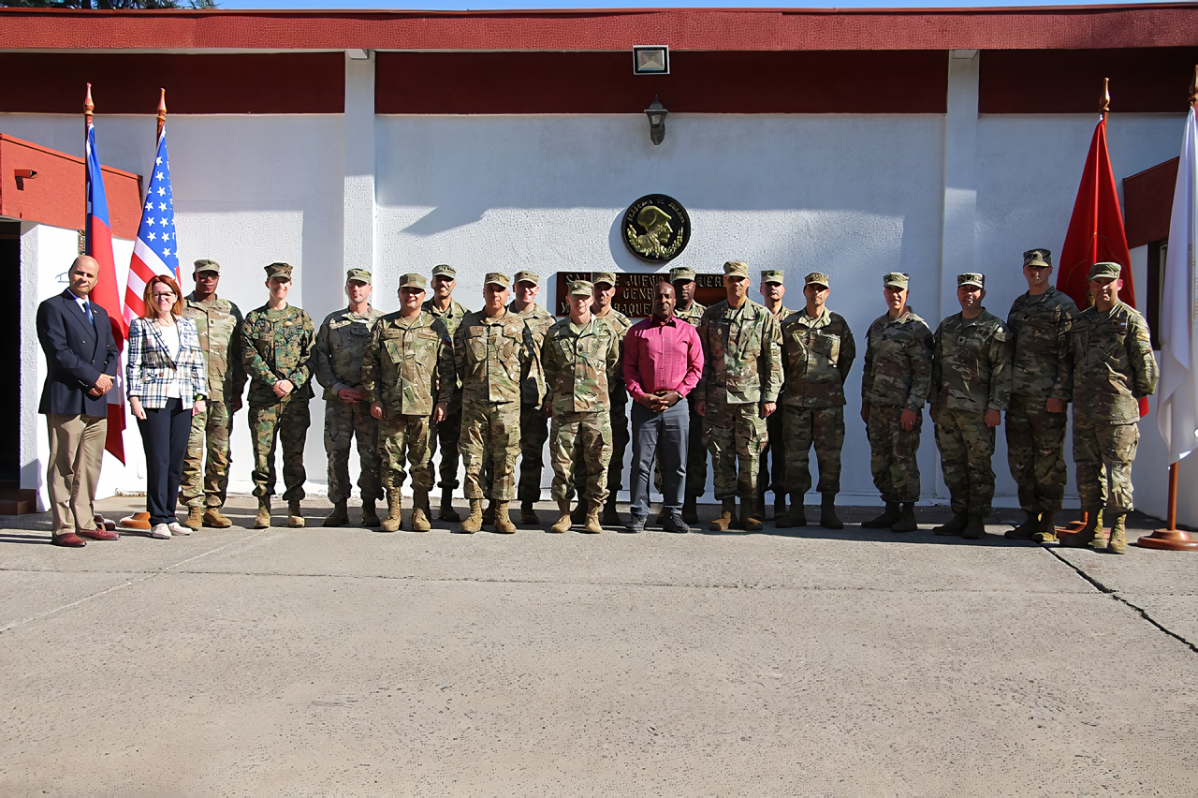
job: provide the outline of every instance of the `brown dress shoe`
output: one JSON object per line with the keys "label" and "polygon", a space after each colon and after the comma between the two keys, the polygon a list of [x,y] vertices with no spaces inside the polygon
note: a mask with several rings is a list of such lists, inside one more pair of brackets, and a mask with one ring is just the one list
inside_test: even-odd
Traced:
{"label": "brown dress shoe", "polygon": [[82,539],[73,532],[53,535],[52,540],[52,545],[66,547],[83,547],[87,545],[86,541]]}
{"label": "brown dress shoe", "polygon": [[80,529],[76,530],[76,535],[81,537],[99,541],[114,541],[120,538],[119,533],[96,528],[98,529]]}

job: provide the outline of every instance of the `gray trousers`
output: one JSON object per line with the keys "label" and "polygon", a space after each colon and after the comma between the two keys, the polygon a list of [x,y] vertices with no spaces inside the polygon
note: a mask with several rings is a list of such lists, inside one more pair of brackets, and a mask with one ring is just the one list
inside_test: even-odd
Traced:
{"label": "gray trousers", "polygon": [[687,465],[690,416],[687,402],[681,401],[660,413],[655,413],[637,402],[632,405],[632,432],[633,454],[631,476],[631,515],[643,519],[648,515],[649,485],[655,453],[659,461],[663,482],[663,504],[667,513],[679,513],[682,507]]}

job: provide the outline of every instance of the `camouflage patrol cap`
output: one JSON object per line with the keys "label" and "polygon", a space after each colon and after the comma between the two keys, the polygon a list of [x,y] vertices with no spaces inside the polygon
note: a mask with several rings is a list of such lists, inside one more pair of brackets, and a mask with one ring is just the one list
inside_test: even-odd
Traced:
{"label": "camouflage patrol cap", "polygon": [[586,281],[579,280],[577,281],[571,281],[568,286],[570,296],[583,296],[590,297],[593,292],[593,283]]}
{"label": "camouflage patrol cap", "polygon": [[761,273],[763,282],[770,283],[772,282],[782,284],[784,281],[784,272],[777,270],[763,270]]}
{"label": "camouflage patrol cap", "polygon": [[511,285],[511,280],[509,276],[505,274],[496,272],[487,273],[485,279],[485,285],[497,285],[503,288],[507,288]]}
{"label": "camouflage patrol cap", "polygon": [[593,279],[593,284],[597,286],[605,283],[614,287],[616,284],[616,276],[612,273],[595,273]]}
{"label": "camouflage patrol cap", "polygon": [[812,272],[805,276],[805,285],[820,285],[826,288],[830,287],[829,276],[825,274],[817,272]]}
{"label": "camouflage patrol cap", "polygon": [[195,273],[212,272],[220,274],[220,265],[216,261],[208,259],[201,259],[194,262],[194,269]]}
{"label": "camouflage patrol cap", "polygon": [[1052,268],[1051,255],[1051,250],[1041,248],[1026,251],[1023,255],[1024,259],[1023,267]]}
{"label": "camouflage patrol cap", "polygon": [[962,273],[957,276],[957,280],[958,286],[975,286],[979,288],[984,288],[984,275],[977,273]]}
{"label": "camouflage patrol cap", "polygon": [[539,275],[531,271],[521,271],[515,274],[515,283],[523,282],[529,282],[535,285],[539,285]]}
{"label": "camouflage patrol cap", "polygon": [[691,269],[686,267],[675,267],[669,271],[669,279],[671,283],[689,281],[693,282],[696,278],[695,272]]}
{"label": "camouflage patrol cap", "polygon": [[364,283],[368,285],[372,284],[372,278],[371,273],[367,270],[359,268],[355,268],[347,270],[347,282],[352,281],[356,281]]}
{"label": "camouflage patrol cap", "polygon": [[749,277],[749,272],[748,264],[740,261],[728,261],[723,266],[723,272],[725,276],[730,276]]}
{"label": "camouflage patrol cap", "polygon": [[432,275],[434,278],[440,276],[445,276],[456,280],[456,270],[451,266],[447,264],[439,264],[434,267],[432,271]]}
{"label": "camouflage patrol cap", "polygon": [[909,276],[907,273],[892,272],[884,275],[884,287],[908,288]]}
{"label": "camouflage patrol cap", "polygon": [[423,275],[416,273],[408,273],[401,276],[399,286],[400,289],[407,288],[417,288],[421,290],[426,290],[427,284],[426,279]]}
{"label": "camouflage patrol cap", "polygon": [[264,267],[267,274],[268,280],[277,277],[291,281],[293,267],[289,264],[281,262],[275,262]]}
{"label": "camouflage patrol cap", "polygon": [[1105,278],[1118,279],[1121,274],[1121,266],[1113,262],[1102,262],[1094,264],[1089,273],[1088,280],[1104,279]]}

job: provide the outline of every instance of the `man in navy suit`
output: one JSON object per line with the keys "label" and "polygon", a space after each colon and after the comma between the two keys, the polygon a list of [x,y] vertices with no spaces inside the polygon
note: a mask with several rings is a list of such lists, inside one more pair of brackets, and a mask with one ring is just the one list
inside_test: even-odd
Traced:
{"label": "man in navy suit", "polygon": [[54,530],[52,543],[59,546],[83,547],[86,539],[115,541],[120,535],[95,527],[93,502],[99,478],[107,430],[107,392],[113,388],[118,362],[118,352],[106,311],[88,299],[98,280],[99,265],[93,257],[79,256],[68,271],[69,288],[61,294],[40,303],[37,315],[37,334],[47,362],[48,371],[38,412],[47,416],[50,450],[47,478]]}

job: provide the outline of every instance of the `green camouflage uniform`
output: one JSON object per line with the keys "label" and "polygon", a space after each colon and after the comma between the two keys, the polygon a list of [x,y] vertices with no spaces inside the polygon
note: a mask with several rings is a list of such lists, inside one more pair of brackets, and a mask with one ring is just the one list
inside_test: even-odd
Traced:
{"label": "green camouflage uniform", "polygon": [[843,409],[846,403],[843,386],[856,355],[854,338],[845,319],[825,308],[818,317],[810,317],[805,309],[792,313],[781,322],[782,352],[785,380],[780,399],[784,429],[777,441],[786,451],[785,492],[802,496],[811,488],[809,451],[814,445],[819,473],[818,491],[826,497],[835,496],[840,490],[841,456],[845,432]]}
{"label": "green camouflage uniform", "polygon": [[[784,425],[782,408],[778,407],[776,412],[766,419],[767,439],[761,453],[757,480],[758,498],[763,497],[768,490],[780,496],[786,491],[787,477],[787,465],[785,456],[782,452],[784,445]],[[771,313],[780,326],[783,320],[793,314],[795,311],[784,306]],[[773,470],[768,466],[771,459],[773,460]]]}
{"label": "green camouflage uniform", "polygon": [[1073,451],[1082,510],[1092,511],[1105,509],[1109,514],[1122,515],[1133,510],[1131,471],[1139,440],[1139,399],[1155,393],[1159,376],[1147,325],[1142,315],[1121,301],[1102,314],[1090,306],[1076,317],[1071,334],[1074,363],[1072,388],[1074,409]]}
{"label": "green camouflage uniform", "polygon": [[360,472],[358,484],[363,502],[372,502],[382,498],[378,442],[378,422],[371,416],[369,399],[347,404],[338,394],[339,390],[363,387],[362,365],[374,323],[384,314],[370,306],[363,315],[352,314],[348,307],[330,314],[318,330],[312,366],[317,380],[324,389],[324,398],[326,402],[324,439],[328,465],[328,499],[334,503],[345,501],[351,493],[349,463],[351,443],[357,437]]}
{"label": "green camouflage uniform", "polygon": [[[542,404],[546,391],[545,379],[541,362],[541,353],[547,332],[555,322],[555,317],[537,304],[527,311],[517,315],[524,319],[527,354],[521,379],[520,442],[521,459],[520,474],[517,497],[521,502],[535,502],[540,500],[543,468],[543,455],[548,435],[548,422],[543,413]],[[514,304],[508,309],[515,314]]]}
{"label": "green camouflage uniform", "polygon": [[[552,325],[547,332],[542,352],[542,362],[547,390],[546,400],[552,404],[551,461],[554,472],[551,493],[553,499],[560,502],[569,499],[571,485],[577,485],[585,472],[585,495],[596,505],[602,505],[608,498],[607,470],[612,456],[611,397],[609,387],[619,368],[620,356],[620,335],[607,322],[594,318],[584,325],[577,325],[566,317]],[[576,471],[579,461],[583,464],[584,472]]]}
{"label": "green camouflage uniform", "polygon": [[[439,470],[440,478],[440,487],[454,489],[458,488],[459,448],[462,425],[462,402],[461,383],[460,376],[455,376],[455,386],[449,402],[446,418],[441,422],[434,425],[430,439],[430,458],[436,455],[439,446],[442,451]],[[443,322],[452,338],[463,319],[469,312],[465,307],[452,299],[448,309],[443,312],[438,310],[430,298],[423,303],[422,310],[431,314]]]}
{"label": "green camouflage uniform", "polygon": [[400,310],[384,316],[373,326],[361,371],[363,386],[369,394],[366,403],[378,402],[383,405],[384,413],[379,425],[379,455],[382,462],[382,484],[390,491],[400,489],[405,478],[405,463],[409,465],[414,490],[430,492],[434,485],[431,457],[431,417],[438,402],[451,400],[456,380],[454,369],[452,340],[444,322],[424,310],[412,321],[402,320]]}
{"label": "green camouflage uniform", "polygon": [[[292,306],[275,311],[265,305],[250,312],[240,328],[245,369],[250,379],[248,417],[254,449],[253,496],[266,499],[273,495],[275,484],[275,450],[277,441],[281,438],[283,450],[284,499],[288,501],[304,499],[306,473],[303,460],[304,445],[310,424],[309,403],[313,393],[310,383],[310,363],[315,343],[315,330],[311,319],[302,309]],[[283,379],[291,381],[295,387],[289,396],[278,398],[271,386]]]}
{"label": "green camouflage uniform", "polygon": [[[607,472],[606,494],[612,501],[622,487],[622,477],[624,457],[630,438],[628,413],[627,409],[628,395],[623,378],[622,368],[618,368],[609,381],[608,379],[611,438],[611,454]],[[609,326],[617,336],[620,351],[622,355],[624,336],[631,327],[633,322],[613,307],[609,307],[607,313],[603,315],[593,314],[594,318]],[[578,491],[580,502],[585,502],[589,494],[585,489]]]}
{"label": "green camouflage uniform", "polygon": [[[183,316],[195,323],[206,365],[209,393],[205,411],[193,416],[187,450],[184,460],[180,491],[181,498],[190,507],[222,507],[226,499],[230,460],[229,440],[233,405],[240,400],[246,381],[239,330],[243,316],[235,304],[214,295],[200,303],[192,292],[186,299]],[[207,466],[203,465],[206,438]]]}
{"label": "green camouflage uniform", "polygon": [[[488,498],[497,501],[511,501],[514,497],[514,467],[520,449],[519,430],[522,373],[527,356],[524,319],[505,309],[497,318],[488,318],[482,310],[466,314],[452,340],[456,374],[462,383],[462,433],[460,449],[466,472],[464,493],[466,498],[474,500]],[[481,480],[484,456],[493,468],[494,480],[490,495],[486,495]]]}
{"label": "green camouflage uniform", "polygon": [[995,429],[984,424],[984,416],[988,410],[1007,411],[1010,397],[1012,353],[1006,324],[983,308],[981,316],[967,320],[959,313],[945,317],[934,335],[930,402],[933,406],[936,442],[941,454],[943,475],[951,497],[951,509],[958,514],[985,515],[990,512],[995,479],[991,464],[995,446]]}
{"label": "green camouflage uniform", "polygon": [[703,374],[695,392],[706,404],[702,439],[712,457],[716,498],[722,501],[740,496],[747,499],[755,490],[761,451],[768,439],[766,420],[762,416],[761,404],[777,401],[783,380],[780,347],[780,329],[778,323],[764,306],[746,299],[740,308],[732,308],[725,299],[704,311],[698,330],[705,357]]}
{"label": "green camouflage uniform", "polygon": [[1044,294],[1036,296],[1026,293],[1016,299],[1010,311],[1007,323],[1013,346],[1010,407],[1006,415],[1006,438],[1010,471],[1017,485],[1019,501],[1024,512],[1038,514],[1060,508],[1067,479],[1067,470],[1063,455],[1068,414],[1047,412],[1048,399],[1071,400],[1066,386],[1071,382],[1072,359],[1068,338],[1078,310],[1068,295],[1050,287]]}
{"label": "green camouflage uniform", "polygon": [[[920,495],[920,475],[916,457],[920,441],[922,410],[930,389],[932,361],[932,332],[922,318],[909,308],[897,319],[891,320],[887,312],[872,323],[866,334],[867,345],[862,383],[862,403],[869,405],[867,433],[871,448],[871,469],[874,483],[886,502],[916,502]],[[916,422],[911,432],[901,428],[901,413],[905,408],[916,412]]]}
{"label": "green camouflage uniform", "polygon": [[[685,497],[694,498],[702,496],[706,492],[708,452],[704,447],[702,438],[703,426],[703,417],[696,412],[697,393],[693,391],[687,398],[690,415],[688,441],[687,470],[685,492]],[[706,309],[704,305],[694,302],[685,311],[675,310],[675,317],[686,321],[697,328]],[[655,459],[655,484],[659,494],[662,490],[662,483],[659,466]]]}

